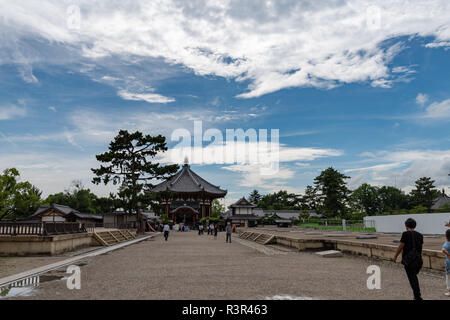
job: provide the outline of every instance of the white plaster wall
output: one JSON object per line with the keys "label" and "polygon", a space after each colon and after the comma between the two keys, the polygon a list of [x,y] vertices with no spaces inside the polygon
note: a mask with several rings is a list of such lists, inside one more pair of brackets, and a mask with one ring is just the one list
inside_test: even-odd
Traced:
{"label": "white plaster wall", "polygon": [[374,221],[376,230],[378,232],[390,232],[399,233],[405,231],[405,227],[404,222],[409,218],[413,218],[417,223],[416,230],[424,234],[444,234],[446,230],[445,223],[450,221],[450,213],[428,213],[424,214],[410,214],[400,215],[378,216],[369,216],[364,218],[365,224],[368,228],[372,226],[372,221]]}

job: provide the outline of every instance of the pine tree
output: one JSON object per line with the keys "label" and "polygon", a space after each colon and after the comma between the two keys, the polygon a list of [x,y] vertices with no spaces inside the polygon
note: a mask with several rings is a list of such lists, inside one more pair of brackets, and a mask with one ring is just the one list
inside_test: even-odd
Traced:
{"label": "pine tree", "polygon": [[333,168],[331,167],[322,171],[320,175],[315,178],[314,182],[316,191],[317,191],[319,200],[318,211],[328,217],[343,217],[348,210],[347,204],[350,191],[347,187],[345,180],[351,178],[342,174]]}

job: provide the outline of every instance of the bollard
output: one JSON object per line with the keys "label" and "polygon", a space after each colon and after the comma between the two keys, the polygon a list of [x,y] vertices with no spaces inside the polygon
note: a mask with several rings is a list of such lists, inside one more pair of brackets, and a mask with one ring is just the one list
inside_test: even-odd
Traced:
{"label": "bollard", "polygon": [[342,223],[343,231],[346,231],[346,220],[344,219],[343,218]]}

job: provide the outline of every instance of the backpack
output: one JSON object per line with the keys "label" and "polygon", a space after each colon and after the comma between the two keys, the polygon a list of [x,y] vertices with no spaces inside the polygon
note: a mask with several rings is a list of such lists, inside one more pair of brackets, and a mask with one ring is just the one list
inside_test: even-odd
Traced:
{"label": "backpack", "polygon": [[411,234],[412,242],[412,249],[404,256],[403,257],[402,262],[405,267],[410,268],[418,268],[422,262],[422,257],[418,250],[416,248],[416,240],[414,236],[414,232],[412,230]]}

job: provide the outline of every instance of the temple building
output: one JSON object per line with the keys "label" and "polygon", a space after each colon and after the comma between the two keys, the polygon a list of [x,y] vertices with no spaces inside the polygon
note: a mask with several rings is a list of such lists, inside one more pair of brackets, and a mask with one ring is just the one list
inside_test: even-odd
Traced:
{"label": "temple building", "polygon": [[150,190],[151,193],[158,193],[160,197],[160,205],[164,206],[164,211],[167,216],[174,224],[178,223],[182,223],[190,225],[195,224],[202,218],[211,216],[211,206],[213,199],[222,198],[227,194],[227,190],[224,190],[219,187],[212,184],[201,177],[191,170],[190,166],[186,163],[179,172],[167,180],[157,185]]}
{"label": "temple building", "polygon": [[243,197],[237,201],[229,206],[229,210],[220,216],[224,219],[239,227],[252,227],[256,226],[263,215],[263,211],[255,205],[251,203],[244,197]]}
{"label": "temple building", "polygon": [[95,224],[102,223],[103,217],[99,215],[83,213],[80,212],[67,206],[56,204],[52,204],[49,206],[40,206],[37,210],[30,218],[34,220],[39,220],[39,222],[69,222],[90,223]]}
{"label": "temple building", "polygon": [[433,201],[433,204],[431,208],[433,210],[443,209],[447,207],[450,207],[450,197],[445,194],[445,190],[443,188],[440,196]]}

